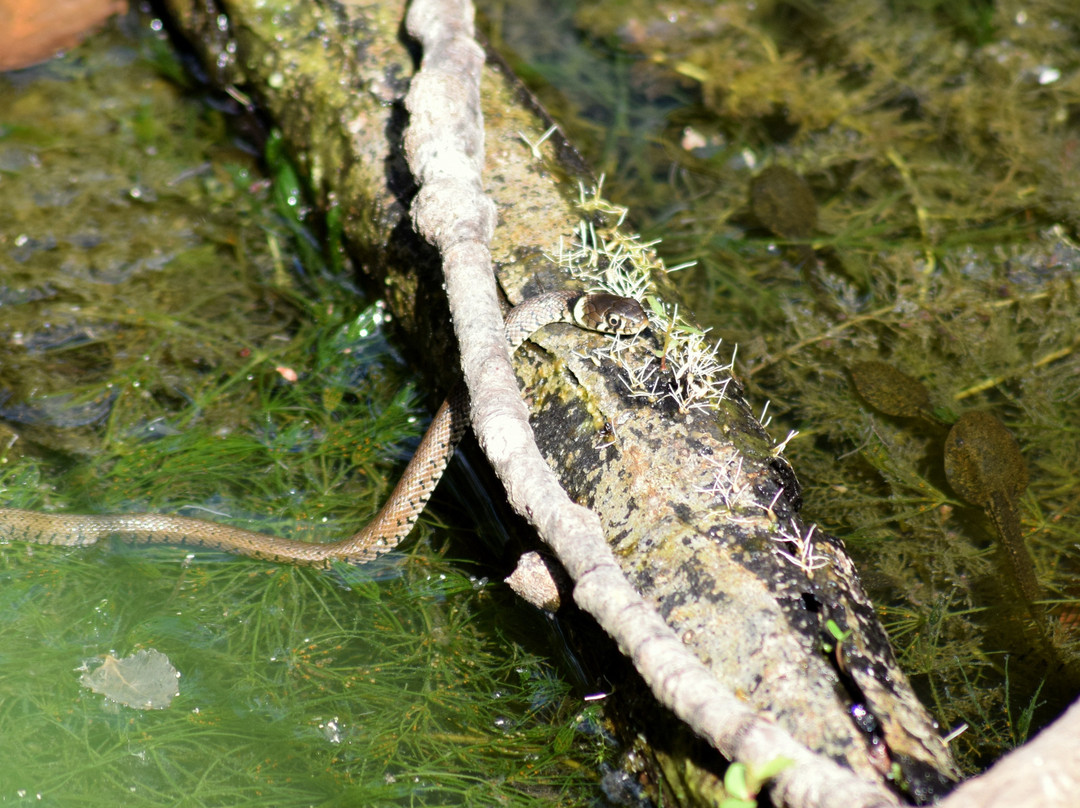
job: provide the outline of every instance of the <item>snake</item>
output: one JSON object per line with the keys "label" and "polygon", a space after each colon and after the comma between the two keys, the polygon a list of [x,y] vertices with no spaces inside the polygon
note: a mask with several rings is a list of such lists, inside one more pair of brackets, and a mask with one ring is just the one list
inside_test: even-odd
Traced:
{"label": "snake", "polygon": [[[295,540],[210,521],[170,514],[144,513],[104,514],[68,514],[0,507],[0,540],[78,547],[85,547],[111,536],[139,543],[176,544],[212,549],[263,560],[326,568],[335,562],[361,565],[394,548],[405,539],[428,502],[469,423],[469,396],[463,381],[458,383],[440,406],[393,491],[374,517],[357,533],[335,542],[315,543]],[[647,326],[647,316],[637,300],[608,293],[560,290],[529,297],[510,311],[503,328],[512,352],[545,325],[562,322],[602,333],[628,335],[639,333]]]}

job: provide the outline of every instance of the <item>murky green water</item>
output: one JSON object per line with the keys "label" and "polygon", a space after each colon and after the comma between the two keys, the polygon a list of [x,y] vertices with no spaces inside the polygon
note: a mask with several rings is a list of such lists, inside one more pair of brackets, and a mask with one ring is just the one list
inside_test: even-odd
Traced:
{"label": "murky green water", "polygon": [[[677,277],[701,320],[739,348],[740,376],[771,416],[774,437],[798,430],[787,451],[804,486],[807,514],[847,540],[913,679],[945,726],[972,725],[956,746],[972,770],[1024,739],[1032,706],[1037,726],[1075,693],[1067,681],[1043,681],[1047,659],[1004,568],[990,521],[952,491],[943,473],[944,433],[877,412],[853,392],[848,367],[881,358],[923,382],[947,419],[976,408],[994,413],[1018,439],[1031,479],[1018,510],[1053,623],[1048,638],[1054,652],[1075,659],[1077,633],[1065,620],[1078,601],[1080,339],[1077,232],[1077,13],[1068,5],[851,3],[680,5],[546,7],[541,25],[501,6],[486,10],[495,32],[521,27],[554,114],[608,177],[606,188],[661,245],[667,263],[699,262]],[[152,40],[110,37],[49,66],[0,78],[0,362],[4,369],[0,479],[7,504],[65,510],[178,509],[293,535],[340,536],[356,528],[384,497],[421,412],[369,306],[293,239],[286,171],[269,187],[216,111],[161,78],[179,70]],[[426,529],[401,553],[359,571],[320,573],[168,548],[63,549],[0,545],[0,801],[42,804],[582,804],[598,797],[596,762],[605,748],[579,729],[582,704],[540,659],[542,627],[508,608],[502,592],[439,558],[446,536]],[[119,657],[145,647],[166,653],[181,672],[180,697],[163,712],[112,706],[79,685],[80,670],[111,651]],[[807,237],[758,218],[750,191],[763,166],[777,164],[804,178],[817,209]]]}
{"label": "murky green water", "polygon": [[[1079,58],[1080,11],[1062,2],[696,2],[595,2],[557,4],[481,3],[489,31],[592,164],[607,174],[605,193],[625,206],[670,265],[698,262],[674,276],[697,317],[727,344],[739,343],[736,371],[764,412],[777,441],[797,430],[786,451],[804,487],[804,514],[845,539],[916,686],[945,727],[971,726],[953,745],[969,770],[985,765],[1056,714],[1080,689],[1076,673],[1080,635],[1073,624],[1080,594],[1080,424],[1075,403],[1080,396],[1080,195]],[[866,361],[885,361],[926,385],[932,404],[949,424],[966,411],[990,412],[1018,441],[1031,480],[1018,503],[1023,542],[1032,554],[1048,620],[1034,622],[984,509],[965,502],[947,482],[944,465],[947,428],[882,414],[857,395],[848,368]]]}
{"label": "murky green water", "polygon": [[[163,76],[180,75],[173,57],[142,21],[131,21],[62,60],[0,78],[0,417],[0,489],[6,504],[63,511],[174,510],[304,538],[341,537],[358,528],[382,501],[425,419],[405,370],[384,338],[381,310],[321,262],[296,223],[297,201],[283,164],[272,187],[219,114],[193,88],[185,92]],[[167,547],[112,546],[80,550],[0,544],[0,802],[32,805],[580,805],[598,798],[599,763],[610,753],[584,703],[546,661],[547,629],[469,565],[442,560],[449,533],[422,526],[403,550],[362,568],[320,572]],[[118,705],[80,686],[80,675],[110,653],[119,657],[154,648],[180,670],[179,695],[167,709],[146,711]]]}

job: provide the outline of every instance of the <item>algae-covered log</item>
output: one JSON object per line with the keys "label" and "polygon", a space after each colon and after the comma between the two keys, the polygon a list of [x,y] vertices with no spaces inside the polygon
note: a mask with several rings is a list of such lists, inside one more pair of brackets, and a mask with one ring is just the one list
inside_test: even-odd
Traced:
{"label": "algae-covered log", "polygon": [[[636,343],[615,345],[572,329],[550,329],[518,358],[540,445],[573,497],[596,511],[625,575],[724,685],[802,742],[881,786],[881,804],[888,802],[889,775],[916,800],[943,793],[958,775],[947,749],[896,664],[885,636],[839,541],[802,522],[797,478],[740,395],[739,387],[702,335],[676,314],[675,301],[651,252],[620,230],[620,212],[590,193],[579,199],[579,183],[591,184],[558,137],[536,146],[547,127],[509,76],[491,67],[484,74],[487,191],[494,198],[500,220],[492,247],[500,285],[510,301],[569,283],[596,284],[649,296],[655,317],[652,333]],[[401,5],[225,3],[218,9],[172,2],[173,24],[195,45],[214,80],[249,97],[272,117],[307,175],[314,198],[342,227],[353,258],[383,294],[415,344],[424,344],[432,372],[446,377],[451,349],[438,276],[429,252],[411,232],[405,210],[414,187],[399,155],[403,97],[415,64],[400,36]]]}

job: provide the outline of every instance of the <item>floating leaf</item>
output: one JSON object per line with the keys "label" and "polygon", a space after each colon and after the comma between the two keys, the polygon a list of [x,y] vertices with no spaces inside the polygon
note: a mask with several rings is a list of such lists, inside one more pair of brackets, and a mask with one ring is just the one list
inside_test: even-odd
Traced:
{"label": "floating leaf", "polygon": [[92,671],[84,672],[80,679],[80,684],[116,702],[138,709],[165,709],[179,692],[178,681],[180,674],[170,663],[167,656],[155,650],[143,650],[122,659],[106,654],[102,665]]}

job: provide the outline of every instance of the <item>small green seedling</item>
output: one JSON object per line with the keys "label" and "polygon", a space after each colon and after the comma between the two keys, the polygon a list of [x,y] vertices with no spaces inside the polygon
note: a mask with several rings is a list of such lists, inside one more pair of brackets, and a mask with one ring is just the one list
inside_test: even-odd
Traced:
{"label": "small green seedling", "polygon": [[760,767],[748,766],[740,762],[733,762],[725,772],[724,785],[727,796],[720,804],[720,808],[754,808],[757,804],[757,796],[764,784],[794,763],[791,759],[782,756],[773,759]]}
{"label": "small green seedling", "polygon": [[831,653],[837,645],[841,643],[853,633],[849,630],[842,630],[834,620],[828,619],[826,622],[826,628],[830,635],[835,640],[835,644],[827,641],[823,642],[823,650],[827,653]]}

